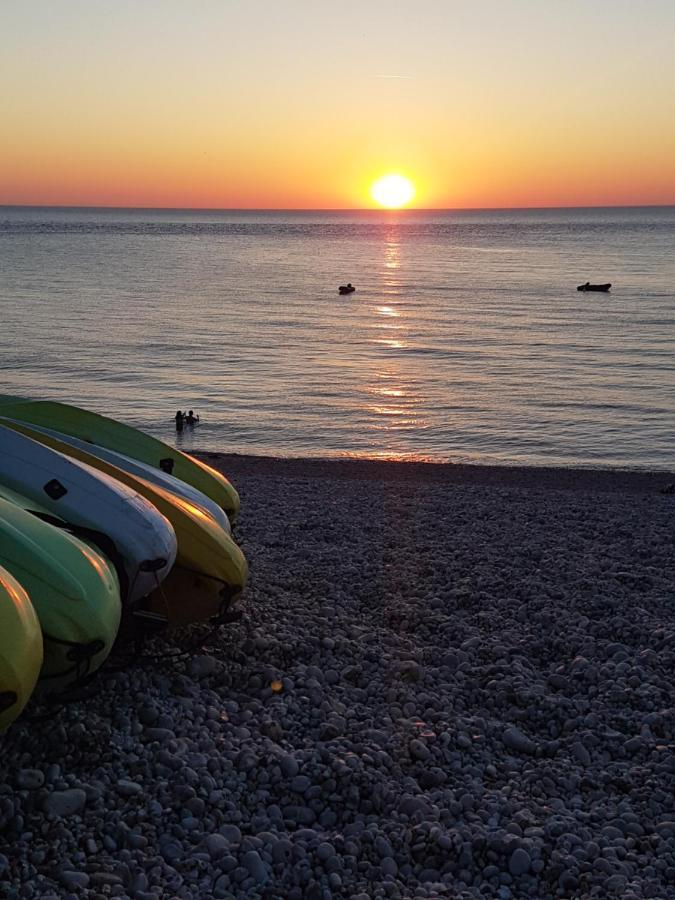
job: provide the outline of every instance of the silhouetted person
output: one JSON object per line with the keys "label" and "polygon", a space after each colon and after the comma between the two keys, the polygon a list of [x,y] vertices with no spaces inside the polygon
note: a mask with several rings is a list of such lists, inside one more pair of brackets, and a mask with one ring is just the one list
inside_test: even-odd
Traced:
{"label": "silhouetted person", "polygon": [[175,415],[175,426],[177,432],[182,432],[184,427],[185,418],[185,414],[179,409]]}
{"label": "silhouetted person", "polygon": [[193,410],[190,410],[185,418],[185,423],[190,427],[192,427],[199,422],[199,416],[194,416]]}

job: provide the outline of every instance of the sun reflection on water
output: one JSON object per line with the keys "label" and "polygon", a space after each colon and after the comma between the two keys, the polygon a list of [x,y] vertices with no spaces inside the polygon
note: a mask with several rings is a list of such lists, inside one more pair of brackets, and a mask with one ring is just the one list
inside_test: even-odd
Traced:
{"label": "sun reflection on water", "polygon": [[369,340],[382,350],[377,354],[367,375],[368,380],[364,390],[369,399],[364,402],[363,410],[369,417],[368,427],[379,434],[378,443],[387,445],[385,449],[367,455],[381,459],[426,459],[425,455],[401,450],[401,434],[424,430],[429,424],[421,417],[422,399],[418,391],[418,380],[410,366],[415,365],[412,358],[392,351],[405,351],[409,346],[409,326],[404,305],[406,300],[404,282],[393,270],[400,270],[403,263],[398,228],[393,226],[386,232],[380,277],[380,293],[386,295],[387,303],[372,306],[368,328],[380,333]]}

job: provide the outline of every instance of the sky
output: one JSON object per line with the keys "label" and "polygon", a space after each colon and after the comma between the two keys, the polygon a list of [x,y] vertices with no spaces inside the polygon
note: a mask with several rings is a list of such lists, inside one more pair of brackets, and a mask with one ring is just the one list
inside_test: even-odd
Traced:
{"label": "sky", "polygon": [[0,0],[0,204],[223,208],[361,208],[375,205],[368,188],[377,177],[394,172],[409,177],[416,185],[415,207],[426,208],[673,204],[675,200],[675,0],[363,0]]}

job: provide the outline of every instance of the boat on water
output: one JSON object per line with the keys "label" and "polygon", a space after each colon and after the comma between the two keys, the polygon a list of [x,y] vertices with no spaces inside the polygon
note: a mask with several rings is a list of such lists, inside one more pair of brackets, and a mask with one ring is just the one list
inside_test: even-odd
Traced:
{"label": "boat on water", "polygon": [[598,284],[593,284],[586,282],[585,284],[577,286],[577,291],[584,292],[609,292],[611,287],[611,283]]}

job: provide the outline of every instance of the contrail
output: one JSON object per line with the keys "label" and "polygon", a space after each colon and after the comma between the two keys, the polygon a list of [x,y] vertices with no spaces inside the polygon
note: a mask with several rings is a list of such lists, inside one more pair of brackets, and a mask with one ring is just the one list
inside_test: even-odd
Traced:
{"label": "contrail", "polygon": [[393,74],[385,74],[381,75],[375,75],[371,77],[381,79],[398,79],[411,80],[416,76]]}

